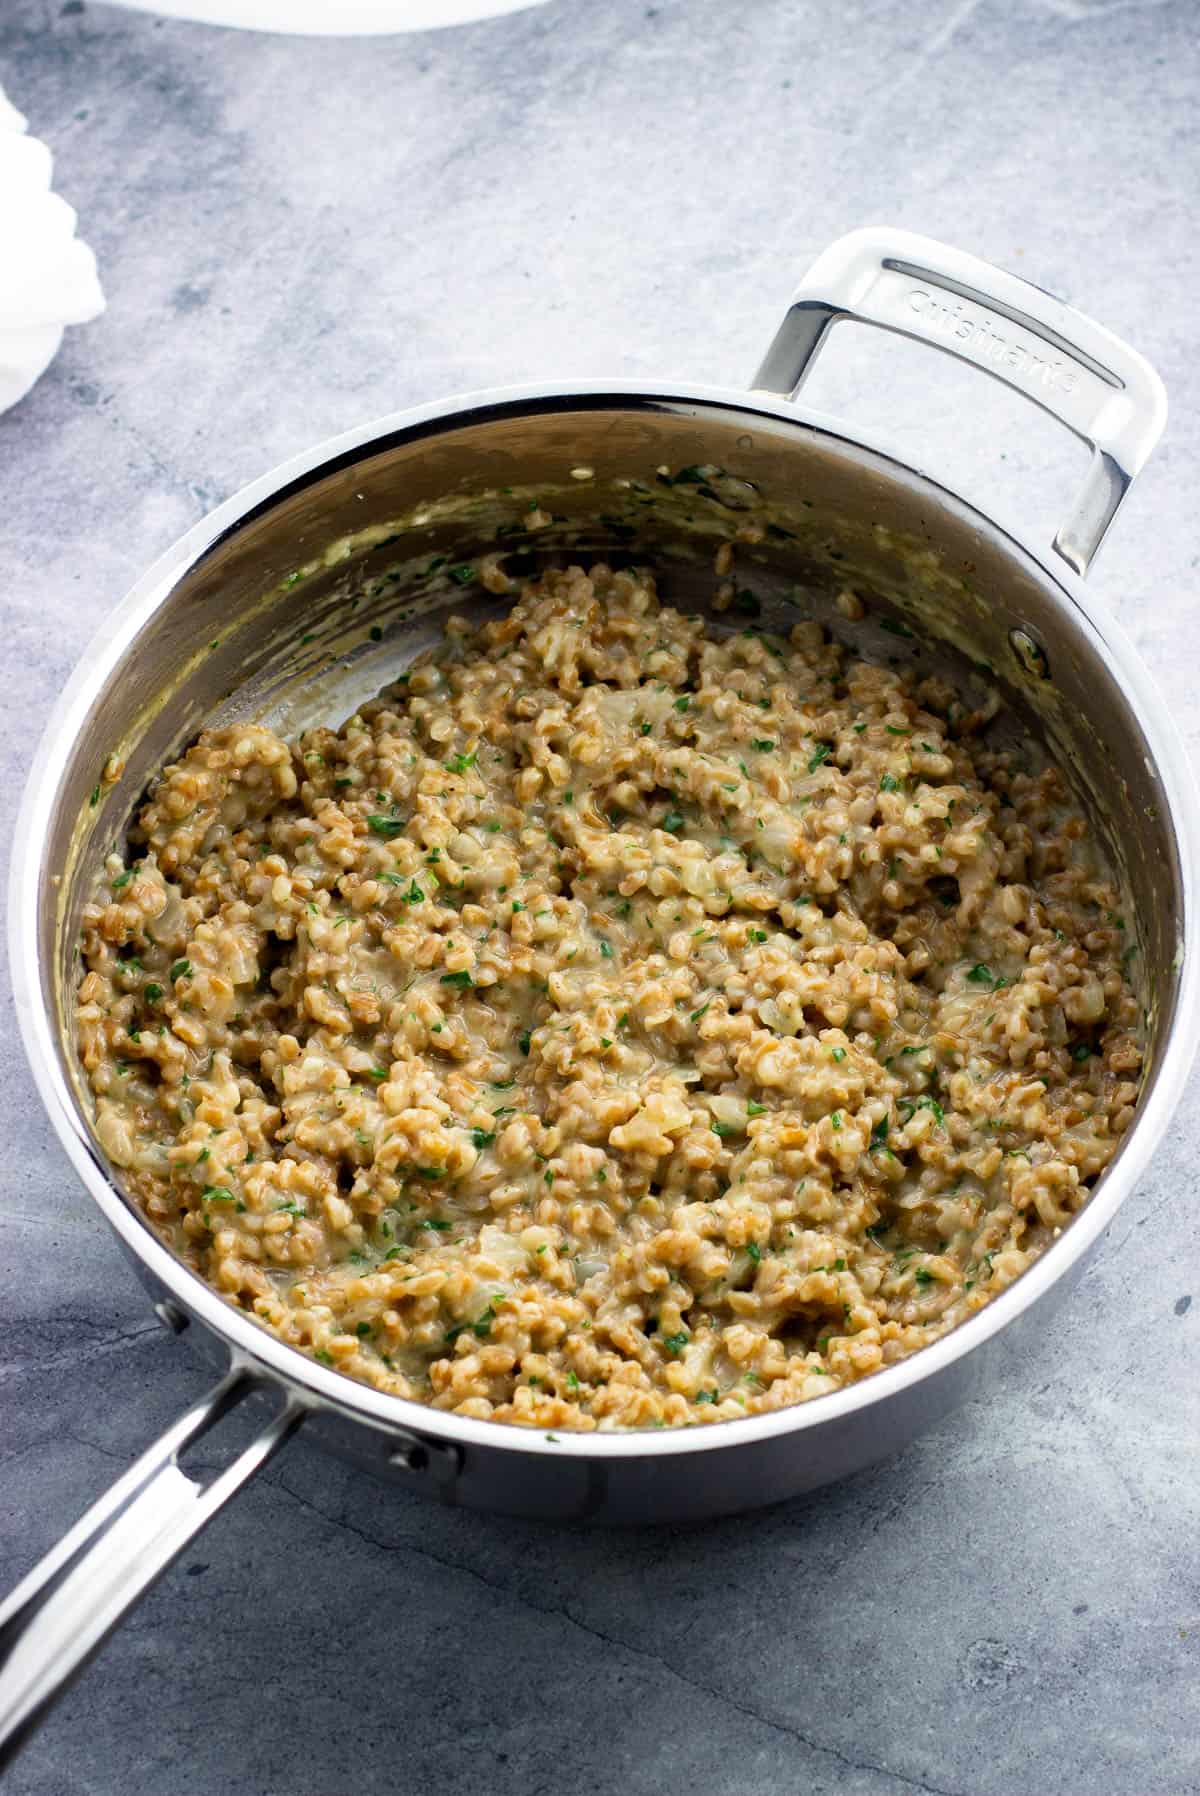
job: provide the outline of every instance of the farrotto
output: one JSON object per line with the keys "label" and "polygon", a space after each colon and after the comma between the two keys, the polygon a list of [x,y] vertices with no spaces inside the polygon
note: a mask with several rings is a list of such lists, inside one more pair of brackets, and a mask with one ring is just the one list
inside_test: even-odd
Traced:
{"label": "farrotto", "polygon": [[729,632],[660,604],[650,571],[571,568],[516,582],[490,557],[479,568],[499,611],[479,629],[452,620],[444,645],[342,726],[289,743],[250,722],[207,731],[157,782],[85,917],[77,1028],[102,1147],[152,1224],[218,1291],[287,1341],[363,1382],[461,1414],[559,1429],[694,1425],[810,1400],[873,1372],[937,1339],[1014,1281],[1084,1202],[1132,1118],[1140,1066],[1137,1005],[1124,974],[1134,935],[1059,771],[987,744],[986,720],[945,683],[862,661],[810,623],[779,640],[756,630]]}

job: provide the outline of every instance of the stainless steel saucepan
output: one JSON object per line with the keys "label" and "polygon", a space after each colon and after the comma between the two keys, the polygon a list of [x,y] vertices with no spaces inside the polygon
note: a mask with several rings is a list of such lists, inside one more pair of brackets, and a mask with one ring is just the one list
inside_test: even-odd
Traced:
{"label": "stainless steel saucepan", "polygon": [[[768,1503],[841,1477],[895,1451],[982,1384],[1007,1332],[1046,1318],[1112,1220],[1157,1145],[1186,1078],[1197,1022],[1197,805],[1181,745],[1126,637],[1082,583],[1106,529],[1163,428],[1166,401],[1150,366],[1107,332],[1025,282],[921,237],[867,229],[835,243],[801,284],[750,391],[665,386],[529,387],[456,399],[386,418],[290,461],[211,514],[152,570],[105,623],[57,707],[31,773],[13,859],[12,958],[21,1028],[41,1096],[70,1160],[125,1248],[161,1320],[221,1367],[218,1380],[27,1577],[0,1613],[0,1739],[11,1752],[115,1623],[239,1487],[297,1430],[373,1472],[451,1503],[529,1516],[634,1521],[699,1518]],[[121,837],[152,775],[209,720],[256,717],[285,732],[343,717],[440,632],[447,609],[469,599],[437,571],[498,545],[537,561],[601,554],[652,558],[674,603],[703,603],[716,544],[740,528],[739,577],[754,589],[769,626],[813,615],[875,655],[1000,686],[1006,704],[995,729],[1039,736],[1071,770],[1124,883],[1149,1043],[1138,1117],[1088,1205],[1018,1283],[944,1340],[853,1387],[789,1410],[685,1430],[556,1435],[438,1412],[357,1384],[286,1346],[206,1286],[152,1233],[99,1152],[75,1054],[71,1013],[80,913],[101,856]],[[1092,446],[1082,497],[1052,547],[1022,540],[905,462],[794,401],[832,325],[848,317],[936,345],[1007,382]],[[242,1405],[258,1429],[212,1478],[181,1468],[179,1454],[204,1435],[208,1459]],[[847,584],[866,603],[866,619],[851,627],[833,601]]]}

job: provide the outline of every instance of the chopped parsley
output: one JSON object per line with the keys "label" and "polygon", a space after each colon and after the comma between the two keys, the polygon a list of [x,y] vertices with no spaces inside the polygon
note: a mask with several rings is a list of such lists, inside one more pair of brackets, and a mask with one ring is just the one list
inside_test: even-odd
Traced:
{"label": "chopped parsley", "polygon": [[494,1299],[474,1321],[457,1324],[446,1331],[445,1340],[447,1344],[452,1344],[461,1334],[470,1331],[479,1339],[486,1339],[491,1331],[491,1324],[496,1314],[496,1306],[498,1299]]}
{"label": "chopped parsley", "polygon": [[927,1094],[914,1099],[899,1099],[901,1107],[909,1112],[904,1121],[909,1121],[917,1109],[924,1108],[929,1109],[935,1117],[935,1121],[940,1125],[944,1122],[944,1113],[942,1107],[935,1098]]}
{"label": "chopped parsley", "polygon": [[968,981],[973,984],[990,987],[991,991],[1000,991],[1008,982],[1003,976],[995,975],[986,963],[976,963],[968,972],[966,976]]}

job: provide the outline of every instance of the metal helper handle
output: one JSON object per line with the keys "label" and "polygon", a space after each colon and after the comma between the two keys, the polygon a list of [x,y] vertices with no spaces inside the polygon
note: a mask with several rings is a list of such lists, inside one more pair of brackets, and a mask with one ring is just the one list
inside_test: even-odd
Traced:
{"label": "metal helper handle", "polygon": [[1128,489],[1161,436],[1167,409],[1163,384],[1150,364],[1113,334],[1030,283],[981,260],[915,234],[871,226],[842,237],[820,256],[800,285],[753,383],[755,389],[794,396],[804,382],[832,325],[843,318],[873,324],[945,350],[999,378],[1052,414],[1093,449],[1091,465],[1079,500],[1055,537],[1054,548],[1081,575],[1085,575]]}
{"label": "metal helper handle", "polygon": [[296,1429],[303,1417],[302,1408],[288,1402],[229,1465],[208,1484],[200,1483],[180,1470],[177,1456],[261,1385],[234,1366],[222,1381],[178,1420],[82,1518],[0,1606],[0,1769],[6,1766],[52,1704],[61,1695],[121,1618],[147,1591],[182,1550]]}

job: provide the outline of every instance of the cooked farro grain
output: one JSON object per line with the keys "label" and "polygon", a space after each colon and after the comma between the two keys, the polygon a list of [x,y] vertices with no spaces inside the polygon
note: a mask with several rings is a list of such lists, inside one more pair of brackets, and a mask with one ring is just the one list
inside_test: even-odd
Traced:
{"label": "cooked farro grain", "polygon": [[[133,837],[133,862],[108,861],[108,891],[86,909],[77,1023],[101,1144],[152,1223],[217,1290],[283,1338],[358,1380],[459,1413],[560,1429],[676,1425],[735,1417],[820,1396],[908,1355],[952,1328],[1017,1278],[1081,1205],[1133,1116],[1140,1056],[1114,889],[1054,768],[1025,772],[981,741],[951,689],[856,660],[807,623],[785,644],[751,631],[722,638],[658,602],[651,576],[594,567],[523,582],[514,609],[476,631],[452,621],[445,646],[342,726],[287,743],[253,723],[207,731],[154,785]],[[519,592],[495,557],[479,569],[489,591]]]}

